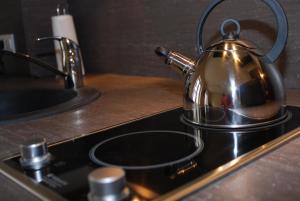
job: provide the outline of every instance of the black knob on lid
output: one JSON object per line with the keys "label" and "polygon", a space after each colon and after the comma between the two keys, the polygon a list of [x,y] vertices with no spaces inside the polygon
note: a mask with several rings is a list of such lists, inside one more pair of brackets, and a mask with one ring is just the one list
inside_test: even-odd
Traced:
{"label": "black knob on lid", "polygon": [[162,47],[157,47],[155,50],[155,52],[158,56],[167,57],[169,52],[166,48]]}

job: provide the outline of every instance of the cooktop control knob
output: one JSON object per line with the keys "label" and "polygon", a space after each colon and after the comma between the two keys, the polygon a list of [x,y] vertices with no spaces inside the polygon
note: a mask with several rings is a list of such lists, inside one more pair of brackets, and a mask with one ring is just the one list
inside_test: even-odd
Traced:
{"label": "cooktop control knob", "polygon": [[50,161],[51,156],[48,152],[46,141],[44,138],[35,138],[33,139],[27,140],[26,142],[20,145],[20,152],[21,156],[20,161],[21,166],[25,169],[28,169],[37,170],[47,165]]}
{"label": "cooktop control knob", "polygon": [[88,196],[89,201],[117,201],[125,199],[129,196],[129,190],[126,186],[125,172],[122,168],[114,167],[105,167],[103,168],[99,168],[90,173],[88,177],[90,189]]}

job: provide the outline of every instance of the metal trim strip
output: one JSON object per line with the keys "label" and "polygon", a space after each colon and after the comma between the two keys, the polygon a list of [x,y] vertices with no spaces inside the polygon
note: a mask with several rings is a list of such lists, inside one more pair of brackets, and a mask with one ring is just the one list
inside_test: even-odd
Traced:
{"label": "metal trim strip", "polygon": [[26,190],[31,193],[38,198],[44,201],[68,201],[62,197],[54,192],[41,185],[36,182],[35,182],[19,172],[9,167],[2,162],[0,164],[0,173]]}

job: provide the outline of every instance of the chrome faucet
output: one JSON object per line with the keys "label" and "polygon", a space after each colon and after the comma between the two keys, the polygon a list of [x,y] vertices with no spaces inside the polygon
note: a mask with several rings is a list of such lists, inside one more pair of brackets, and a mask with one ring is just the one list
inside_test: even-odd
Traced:
{"label": "chrome faucet", "polygon": [[58,40],[62,51],[62,61],[63,67],[62,72],[55,67],[37,58],[31,57],[30,55],[21,53],[2,50],[0,52],[0,56],[5,55],[9,55],[24,59],[28,61],[36,64],[47,69],[48,70],[64,78],[65,88],[70,89],[75,89],[80,88],[84,86],[82,69],[83,65],[82,60],[80,49],[78,44],[70,39],[63,37],[44,37],[36,39],[38,41],[49,40]]}
{"label": "chrome faucet", "polygon": [[65,78],[65,87],[68,88],[79,88],[83,86],[83,76],[82,69],[83,67],[82,58],[79,46],[77,43],[65,37],[41,37],[43,38],[38,38],[37,41],[50,40],[58,40],[61,48],[62,53],[62,57],[63,71],[66,75]]}

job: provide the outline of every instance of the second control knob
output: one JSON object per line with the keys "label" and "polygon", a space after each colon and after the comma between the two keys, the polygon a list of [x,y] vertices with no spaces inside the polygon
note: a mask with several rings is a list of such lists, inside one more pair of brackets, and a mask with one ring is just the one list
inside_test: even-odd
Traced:
{"label": "second control knob", "polygon": [[114,167],[105,167],[103,168],[99,168],[90,173],[88,177],[90,189],[90,193],[88,195],[89,201],[117,201],[122,200],[128,197],[129,195],[129,190],[126,186],[125,172],[122,168]]}

